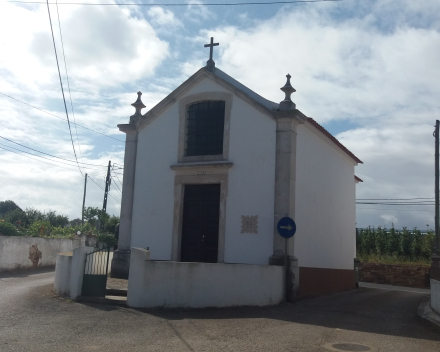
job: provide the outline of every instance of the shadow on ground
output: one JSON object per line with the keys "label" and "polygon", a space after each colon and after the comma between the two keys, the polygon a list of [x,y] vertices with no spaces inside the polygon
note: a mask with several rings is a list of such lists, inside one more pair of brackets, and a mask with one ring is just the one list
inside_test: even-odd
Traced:
{"label": "shadow on ground", "polygon": [[321,297],[301,300],[293,304],[283,304],[271,307],[244,307],[228,308],[180,309],[171,310],[161,309],[136,309],[139,311],[168,320],[199,319],[274,319],[288,322],[372,333],[440,341],[440,327],[420,318],[417,314],[417,309],[421,302],[428,299],[430,295],[410,292],[388,291],[371,288],[361,288],[355,290]]}

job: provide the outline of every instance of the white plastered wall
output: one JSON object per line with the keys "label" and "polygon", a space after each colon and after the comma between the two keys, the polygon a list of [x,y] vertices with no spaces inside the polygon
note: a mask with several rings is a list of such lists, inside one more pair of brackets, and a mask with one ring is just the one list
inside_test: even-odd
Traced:
{"label": "white plastered wall", "polygon": [[[268,264],[269,257],[272,253],[275,168],[275,154],[276,122],[269,117],[234,95],[232,105],[230,126],[229,161],[235,164],[229,171],[229,181],[226,207],[225,263]],[[178,163],[179,102],[177,101],[146,127],[139,132],[136,168],[131,247],[150,248],[152,260],[171,260],[174,199],[174,171],[169,167]],[[230,92],[210,79],[204,79],[181,97],[204,92]],[[241,215],[258,215],[258,234],[241,234]]]}
{"label": "white plastered wall", "polygon": [[175,164],[177,160],[178,134],[179,119],[178,114],[178,104],[174,104],[160,116],[153,121],[145,128],[139,132],[137,152],[132,224],[131,247],[150,248],[152,260],[171,260],[171,254],[174,196],[173,190],[174,186],[174,172],[170,169],[170,165]]}
{"label": "white plastered wall", "polygon": [[[235,164],[229,171],[229,181],[226,218],[225,262],[232,263],[263,264],[267,265],[273,250],[274,206],[276,135],[276,121],[257,110],[239,98],[234,97],[231,121],[230,144],[230,161]],[[248,216],[258,215],[258,234],[241,233],[241,215]]]}
{"label": "white plastered wall", "polygon": [[304,125],[299,125],[297,133],[297,170],[295,219],[297,226],[297,232],[294,237],[295,245],[294,251],[300,267],[305,267],[353,270],[353,261],[355,257],[355,215],[355,192],[354,169],[356,162],[307,121]]}

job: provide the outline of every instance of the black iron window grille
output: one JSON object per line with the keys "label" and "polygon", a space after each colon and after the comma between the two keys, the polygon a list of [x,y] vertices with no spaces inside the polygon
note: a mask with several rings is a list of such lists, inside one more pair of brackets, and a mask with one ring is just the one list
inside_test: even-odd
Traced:
{"label": "black iron window grille", "polygon": [[224,117],[225,113],[225,101],[205,101],[190,105],[188,109],[186,143],[186,156],[213,155],[219,155],[223,154]]}

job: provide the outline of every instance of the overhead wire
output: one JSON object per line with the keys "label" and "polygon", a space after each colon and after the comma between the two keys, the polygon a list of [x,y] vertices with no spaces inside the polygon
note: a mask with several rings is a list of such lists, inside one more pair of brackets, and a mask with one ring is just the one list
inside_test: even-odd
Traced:
{"label": "overhead wire", "polygon": [[[30,154],[31,155],[40,158],[48,160],[54,163],[64,164],[65,165],[76,168],[77,167],[76,165],[68,164],[64,162],[56,160],[49,159],[49,158],[38,155],[16,148],[9,146],[3,145],[5,144],[0,143],[3,147],[7,147],[5,148],[1,148],[12,152],[11,150],[7,149],[6,148],[8,148],[13,149],[22,153]],[[95,167],[83,166],[84,169],[99,170]],[[36,159],[35,160],[41,161],[37,159]],[[24,155],[22,156],[26,156],[26,157],[28,156]],[[32,158],[30,159],[34,159],[35,158]],[[18,153],[16,154],[21,154],[19,153]],[[70,162],[75,162],[73,161],[72,161]]]}
{"label": "overhead wire", "polygon": [[57,52],[56,47],[53,30],[51,18],[49,5],[49,1],[47,0],[46,0],[48,12],[51,31],[52,36],[55,55],[57,66],[59,77],[60,85],[62,93],[65,110],[67,119],[70,136],[74,153],[75,159],[77,162],[78,168],[81,174],[84,176],[84,175],[80,167],[78,162],[72,134],[71,129],[67,108],[62,81],[60,71]]}
{"label": "overhead wire", "polygon": [[[122,192],[120,188],[119,187],[116,182],[112,183],[115,185],[121,194],[122,194]],[[111,176],[110,176],[113,181],[114,181],[113,177]]]}
{"label": "overhead wire", "polygon": [[65,204],[61,210],[60,213],[63,211],[74,195],[75,195],[79,188],[82,184],[83,183],[79,183],[77,187],[74,192],[69,199]]}
{"label": "overhead wire", "polygon": [[[10,142],[16,144],[20,146],[34,151],[42,154],[47,155],[51,157],[66,161],[75,163],[78,161],[75,161],[63,158],[46,153],[30,147],[24,145],[19,143],[0,135],[0,139],[1,138]],[[81,162],[81,164],[99,167],[103,167],[107,168],[107,166],[94,164],[87,163]]]}
{"label": "overhead wire", "polygon": [[[18,99],[4,93],[0,92],[0,94],[1,94],[9,98],[28,106],[45,113],[62,120],[65,121],[67,120],[63,118],[44,110],[22,101]],[[119,139],[110,136],[98,131],[89,128],[76,123],[71,122],[77,126],[86,129],[93,132],[118,141],[124,143],[126,143],[125,142]]]}
{"label": "overhead wire", "polygon": [[420,200],[418,199],[425,200],[433,199],[436,197],[430,197],[426,198],[389,198],[360,198],[356,199],[357,201],[361,200],[365,201],[366,200],[373,201],[371,200],[386,201],[395,201],[412,200]]}
{"label": "overhead wire", "polygon": [[[105,189],[103,188],[88,175],[88,178],[94,183],[102,190],[105,192]],[[112,196],[109,192],[108,195],[118,202],[121,203],[121,201]]]}
{"label": "overhead wire", "polygon": [[[71,93],[69,77],[67,68],[65,51],[64,49],[64,45],[61,27],[61,25],[58,6],[58,0],[56,0],[56,5],[58,21],[59,26],[60,36],[62,47],[63,56],[66,75],[67,82],[68,86],[69,95],[71,106],[72,114],[74,122],[76,122]],[[80,145],[78,135],[76,124],[75,125],[75,130],[77,143],[80,154],[81,159],[83,162],[83,159]]]}
{"label": "overhead wire", "polygon": [[[253,2],[221,3],[223,2],[213,3],[92,3],[72,2],[60,3],[60,5],[76,5],[99,6],[146,6],[151,7],[155,6],[164,7],[171,7],[194,6],[240,6],[277,5],[284,5],[298,3],[306,3],[329,2],[336,2],[347,1],[345,0],[293,0],[291,1],[275,1]],[[45,2],[39,1],[28,1],[12,0],[8,0],[5,2],[17,3],[40,4]]]}
{"label": "overhead wire", "polygon": [[115,175],[117,179],[121,185],[122,188],[123,186],[123,185],[119,178],[119,176],[118,178],[116,171],[115,173],[113,169],[113,172]]}

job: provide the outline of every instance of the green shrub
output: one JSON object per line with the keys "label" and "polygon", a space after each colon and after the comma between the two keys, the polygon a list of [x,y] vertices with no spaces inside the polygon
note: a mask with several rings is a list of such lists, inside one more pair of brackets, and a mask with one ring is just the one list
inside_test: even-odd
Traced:
{"label": "green shrub", "polygon": [[379,227],[376,229],[369,227],[366,229],[360,229],[356,241],[358,258],[363,260],[376,262],[382,260],[388,262],[428,262],[433,253],[432,247],[434,240],[434,235],[432,231],[422,234],[420,230],[414,229],[412,231],[405,228],[400,232],[393,227],[389,229]]}
{"label": "green shrub", "polygon": [[35,237],[42,237],[49,236],[51,232],[52,228],[52,227],[49,221],[44,220],[40,220],[35,222],[29,227],[28,231],[28,235]]}
{"label": "green shrub", "polygon": [[117,244],[117,240],[115,235],[110,233],[102,232],[98,234],[97,239],[97,245],[103,245],[106,247],[111,247],[116,245]]}
{"label": "green shrub", "polygon": [[0,220],[0,235],[7,236],[18,236],[20,235],[16,227],[13,225],[7,222],[2,220],[1,222]]}

